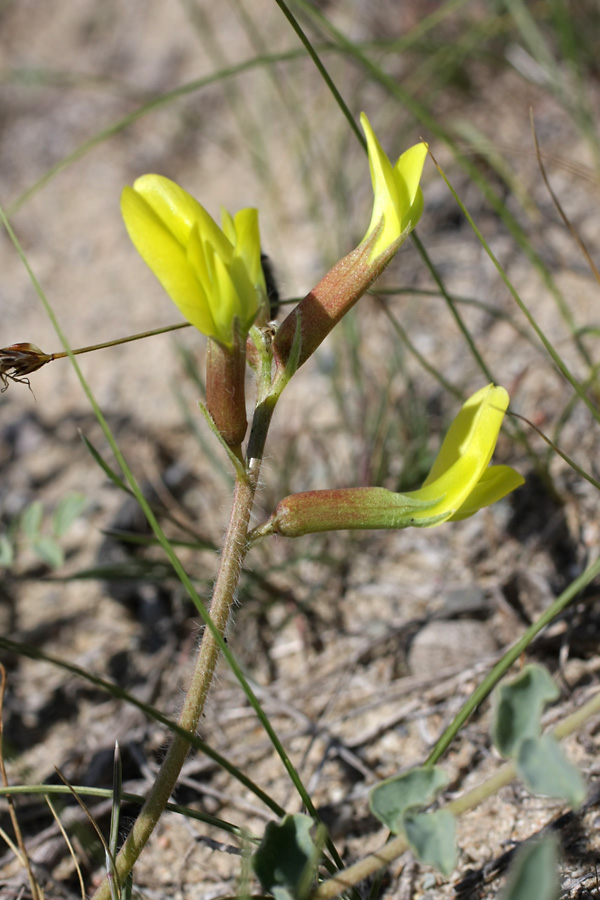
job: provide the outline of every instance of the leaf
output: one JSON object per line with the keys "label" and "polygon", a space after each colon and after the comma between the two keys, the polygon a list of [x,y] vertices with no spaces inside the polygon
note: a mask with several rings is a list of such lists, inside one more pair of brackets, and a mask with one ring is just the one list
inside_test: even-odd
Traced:
{"label": "leaf", "polygon": [[501,895],[501,900],[556,900],[559,896],[559,886],[557,870],[557,848],[556,839],[552,834],[540,840],[527,842],[518,852],[509,873],[506,886]]}
{"label": "leaf", "polygon": [[162,582],[167,578],[173,577],[174,573],[168,562],[162,562],[158,560],[128,560],[121,563],[119,562],[82,569],[68,576],[68,580],[100,580],[110,581],[117,580],[122,581],[127,580],[136,581],[143,580],[149,583]]}
{"label": "leaf", "polygon": [[457,864],[456,836],[456,819],[448,810],[438,810],[430,813],[419,813],[406,816],[404,820],[404,828],[407,839],[418,858],[423,862],[432,865],[446,877],[450,876]]}
{"label": "leaf", "polygon": [[39,533],[43,515],[43,507],[42,502],[38,500],[31,503],[23,512],[21,516],[20,523],[23,530],[28,539],[32,540],[37,537]]}
{"label": "leaf", "polygon": [[252,866],[265,891],[273,894],[276,900],[289,900],[306,896],[311,890],[321,852],[309,833],[315,824],[309,816],[298,814],[285,816],[280,823],[268,823],[262,842],[252,857]]}
{"label": "leaf", "polygon": [[79,516],[88,503],[88,499],[83,493],[77,492],[71,492],[60,500],[52,517],[52,532],[55,538],[62,537],[68,530],[71,525]]}
{"label": "leaf", "polygon": [[102,457],[88,438],[81,432],[81,437],[86,447],[94,459],[113,483],[121,490],[133,496],[132,492],[125,482],[109,465]]}
{"label": "leaf", "polygon": [[31,541],[31,548],[43,561],[53,568],[58,568],[64,563],[64,555],[61,547],[53,538],[41,535]]}
{"label": "leaf", "polygon": [[7,535],[2,534],[0,537],[0,567],[10,567],[14,561],[14,551],[13,546]]}
{"label": "leaf", "polygon": [[558,743],[550,733],[540,738],[525,740],[521,745],[517,758],[517,769],[525,784],[532,793],[563,799],[576,809],[586,797],[586,785],[578,769],[569,762]]}
{"label": "leaf", "polygon": [[499,687],[496,692],[496,705],[492,727],[492,735],[493,743],[502,755],[508,757],[515,757],[518,753],[520,745],[526,739],[539,737],[541,733],[541,714],[545,705],[559,696],[559,692],[546,669],[537,665],[527,665],[521,674],[510,682]]}
{"label": "leaf", "polygon": [[440,767],[422,767],[412,769],[398,776],[382,782],[370,792],[370,808],[373,813],[391,832],[396,834],[404,831],[404,818],[409,810],[415,810],[429,805],[441,789],[446,786],[448,779],[446,774]]}

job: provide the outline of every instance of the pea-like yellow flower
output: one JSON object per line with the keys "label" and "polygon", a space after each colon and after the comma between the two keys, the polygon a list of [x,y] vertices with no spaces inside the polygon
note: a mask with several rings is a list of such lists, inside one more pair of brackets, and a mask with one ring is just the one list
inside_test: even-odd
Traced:
{"label": "pea-like yellow flower", "polygon": [[416,521],[411,524],[439,524],[444,521],[465,519],[483,507],[490,505],[524,483],[523,477],[508,465],[489,466],[509,399],[508,392],[502,387],[491,384],[474,393],[465,403],[452,423],[434,463],[422,487],[408,495],[416,500],[429,503],[426,513],[415,513],[416,519],[437,517],[434,523]]}
{"label": "pea-like yellow flower", "polygon": [[137,179],[133,187],[125,186],[121,200],[122,215],[131,240],[142,257],[186,319],[204,334],[230,349],[234,345],[236,328],[243,340],[254,320],[260,305],[265,301],[266,290],[260,255],[260,241],[257,209],[241,209],[234,217],[222,209],[222,229],[218,226],[204,208],[180,186],[163,176],[148,174]]}
{"label": "pea-like yellow flower", "polygon": [[421,488],[405,494],[395,493],[383,488],[365,488],[313,491],[291,495],[280,502],[270,520],[257,530],[257,535],[277,533],[290,537],[327,530],[364,529],[394,529],[416,526],[426,527],[469,517],[481,508],[497,501],[524,483],[523,477],[508,465],[489,466],[509,399],[506,389],[491,384],[474,393],[466,402],[452,423],[430,472]]}
{"label": "pea-like yellow flower", "polygon": [[337,263],[301,301],[282,323],[273,342],[273,351],[278,369],[286,369],[299,328],[300,346],[296,365],[300,366],[311,356],[334,327],[378,278],[417,223],[423,210],[423,196],[419,184],[428,147],[423,143],[415,145],[402,154],[394,167],[383,151],[364,113],[361,113],[361,123],[366,136],[369,163],[374,194],[374,201],[371,219],[366,235],[357,247]]}
{"label": "pea-like yellow flower", "polygon": [[422,142],[413,146],[404,152],[393,167],[373,131],[366,115],[362,113],[360,119],[367,142],[368,155],[374,195],[374,202],[371,220],[364,241],[369,240],[373,234],[378,233],[375,242],[370,252],[370,260],[374,261],[393,246],[395,252],[404,240],[417,224],[423,211],[423,195],[419,185],[427,151],[427,145]]}

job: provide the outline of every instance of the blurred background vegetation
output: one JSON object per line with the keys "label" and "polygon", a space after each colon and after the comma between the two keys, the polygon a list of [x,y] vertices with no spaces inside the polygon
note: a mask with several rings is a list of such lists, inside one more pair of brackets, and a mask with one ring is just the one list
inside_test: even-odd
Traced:
{"label": "blurred background vegetation", "polygon": [[[598,478],[598,242],[600,72],[597,51],[600,11],[595,0],[495,0],[320,2],[295,1],[289,5],[355,119],[364,109],[390,158],[424,138],[481,233],[477,234],[431,160],[424,174],[425,209],[415,241],[407,241],[372,295],[364,298],[288,388],[276,416],[260,502],[265,515],[291,490],[376,484],[407,491],[421,481],[462,398],[492,379],[509,389],[512,407],[559,444],[587,473]],[[213,214],[250,205],[259,207],[263,242],[285,301],[297,299],[362,238],[370,218],[371,190],[366,158],[334,96],[276,2],[173,0],[3,1],[0,5],[0,200],[73,347],[174,323],[179,316],[127,240],[118,209],[121,187],[147,171],[176,179]],[[240,591],[239,637],[231,643],[258,682],[301,681],[308,661],[332,651],[360,669],[372,687],[409,675],[408,644],[390,651],[385,637],[410,621],[407,642],[423,618],[442,610],[452,589],[483,591],[493,646],[505,643],[579,573],[599,543],[595,491],[522,422],[508,421],[496,455],[529,476],[516,498],[460,525],[424,534],[326,536],[259,547]],[[90,502],[64,535],[51,565],[25,545],[4,556],[3,632],[68,658],[76,657],[128,685],[143,681],[162,647],[185,655],[194,651],[194,617],[134,509],[91,458],[78,436],[81,429],[108,464],[115,466],[68,362],[59,360],[31,378],[33,393],[15,384],[0,398],[0,517],[11,548],[39,502],[50,512],[72,491],[84,493]],[[230,484],[225,461],[204,430],[195,402],[203,390],[203,340],[189,330],[82,357],[82,369],[127,456],[199,585],[208,589],[214,573],[213,548],[223,531]],[[63,730],[49,751],[49,708],[64,727],[65,709],[90,698],[56,672],[51,681],[10,655],[12,693],[5,710],[19,777],[38,766],[32,748],[61,764],[71,738]],[[61,348],[20,259],[5,234],[1,236],[0,345],[31,340],[48,352]],[[107,732],[102,718],[75,740],[87,770]],[[170,673],[157,688],[158,705],[177,707],[178,675]],[[597,645],[593,613],[578,611],[569,627],[585,624],[587,655]],[[379,643],[379,668],[358,652],[363,635]],[[385,774],[395,751],[374,753],[378,775]],[[158,754],[161,740],[143,732],[138,742]],[[408,756],[418,758],[424,749],[412,732]],[[565,214],[563,218],[544,180],[544,170]],[[85,777],[73,763],[72,781]]]}

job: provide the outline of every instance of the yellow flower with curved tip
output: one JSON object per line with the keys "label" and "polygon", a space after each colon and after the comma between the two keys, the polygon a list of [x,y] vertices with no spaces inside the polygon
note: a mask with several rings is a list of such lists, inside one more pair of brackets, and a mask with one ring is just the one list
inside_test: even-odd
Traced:
{"label": "yellow flower with curved tip", "polygon": [[381,147],[373,131],[366,115],[362,112],[360,120],[366,139],[374,196],[374,203],[371,221],[363,242],[372,237],[373,233],[378,232],[370,256],[372,262],[394,244],[394,252],[417,224],[423,210],[423,196],[419,184],[427,152],[427,145],[422,142],[413,146],[402,154],[393,166]]}
{"label": "yellow flower with curved tip", "polygon": [[436,459],[421,489],[406,495],[416,500],[430,504],[426,510],[415,512],[415,524],[420,524],[419,519],[436,517],[435,525],[448,520],[460,520],[470,516],[483,507],[489,505],[524,483],[523,477],[509,466],[489,466],[509,399],[507,391],[491,384],[474,393],[465,403],[451,425]]}
{"label": "yellow flower with curved tip", "polygon": [[369,163],[374,194],[374,204],[369,228],[360,245],[338,262],[300,302],[284,321],[275,336],[272,347],[278,370],[284,370],[289,363],[297,337],[299,335],[299,351],[293,365],[299,367],[311,356],[335,326],[363,295],[383,271],[412,229],[416,226],[423,209],[423,195],[419,185],[428,145],[421,143],[407,149],[393,167],[377,140],[366,116],[363,112],[360,120],[366,136]]}
{"label": "yellow flower with curved tip", "polygon": [[267,294],[260,257],[260,241],[257,209],[241,209],[234,217],[222,209],[222,229],[218,226],[204,208],[180,186],[163,176],[149,174],[138,178],[132,187],[125,186],[121,200],[122,215],[131,240],[142,257],[186,319],[203,333],[229,349],[234,345],[236,327],[243,340]]}
{"label": "yellow flower with curved tip", "polygon": [[466,402],[452,423],[430,472],[421,488],[405,494],[396,493],[379,487],[313,491],[291,495],[280,502],[270,520],[258,531],[265,533],[275,532],[289,537],[329,530],[362,529],[397,529],[412,526],[429,527],[469,517],[481,508],[497,501],[524,483],[523,477],[508,465],[489,466],[509,399],[506,389],[491,384],[474,393]]}

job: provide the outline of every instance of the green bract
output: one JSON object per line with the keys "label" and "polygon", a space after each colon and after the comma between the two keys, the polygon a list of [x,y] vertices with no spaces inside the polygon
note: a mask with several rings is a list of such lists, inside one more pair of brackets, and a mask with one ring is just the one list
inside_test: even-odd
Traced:
{"label": "green bract", "polygon": [[419,184],[428,146],[422,142],[410,148],[402,154],[394,167],[382,149],[364,112],[360,119],[366,138],[374,196],[374,203],[371,221],[364,240],[368,240],[374,232],[378,232],[375,242],[370,254],[371,261],[375,260],[391,246],[397,243],[396,250],[417,224],[423,209],[423,196]]}
{"label": "green bract", "polygon": [[122,214],[130,237],[138,251],[187,320],[204,334],[229,348],[233,346],[236,326],[243,338],[252,324],[266,292],[260,256],[260,242],[257,209],[241,209],[233,218],[223,209],[221,230],[201,205],[177,184],[162,176],[150,174],[136,180],[133,187],[125,186],[121,200]]}

